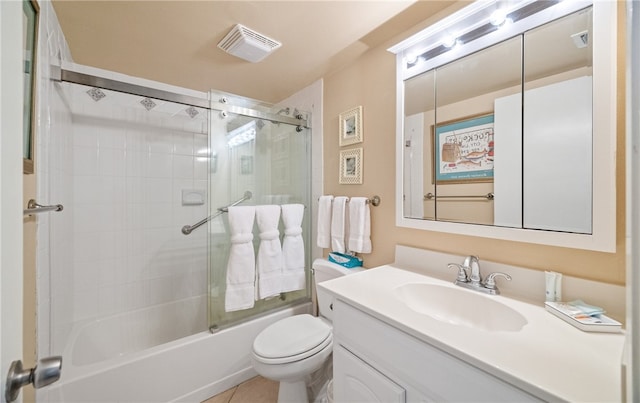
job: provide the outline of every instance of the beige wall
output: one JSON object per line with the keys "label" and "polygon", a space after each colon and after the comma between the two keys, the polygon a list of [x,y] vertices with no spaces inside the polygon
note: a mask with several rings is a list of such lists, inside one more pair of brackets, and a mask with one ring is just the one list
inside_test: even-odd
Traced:
{"label": "beige wall", "polygon": [[[386,43],[367,52],[354,63],[336,73],[324,78],[324,194],[356,196],[368,196],[379,195],[382,201],[379,207],[372,207],[372,231],[373,253],[363,256],[366,268],[393,262],[395,245],[399,244],[463,255],[478,254],[481,259],[542,270],[554,270],[569,275],[616,284],[624,284],[625,280],[625,200],[624,94],[624,3],[619,3],[618,117],[617,186],[617,253],[605,253],[481,238],[395,227],[395,110],[396,104],[395,81],[395,56],[385,49],[405,38],[415,31],[391,39]],[[357,105],[363,105],[364,143],[349,147],[363,147],[363,185],[338,185],[339,164],[338,125],[338,114]]]}
{"label": "beige wall", "polygon": [[[25,368],[31,368],[35,366],[36,362],[36,260],[36,225],[35,217],[28,216],[23,218],[23,328],[23,364]],[[36,190],[36,183],[35,174],[23,175],[23,204],[26,208],[29,199],[35,198]],[[35,392],[32,386],[29,385],[23,388],[23,402],[35,402]]]}

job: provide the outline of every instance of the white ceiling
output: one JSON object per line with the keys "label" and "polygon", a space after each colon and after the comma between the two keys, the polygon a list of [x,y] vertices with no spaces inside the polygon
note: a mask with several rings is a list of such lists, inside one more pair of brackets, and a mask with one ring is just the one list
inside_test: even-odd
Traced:
{"label": "white ceiling", "polygon": [[[75,62],[200,91],[217,90],[275,103],[317,80],[345,66],[371,48],[376,47],[453,4],[455,1],[412,0],[306,1],[302,0],[284,1],[220,1],[216,0],[200,1],[86,1],[55,0],[53,4]],[[282,47],[262,61],[254,64],[232,56],[217,48],[218,43],[234,25],[238,23],[283,43]]]}

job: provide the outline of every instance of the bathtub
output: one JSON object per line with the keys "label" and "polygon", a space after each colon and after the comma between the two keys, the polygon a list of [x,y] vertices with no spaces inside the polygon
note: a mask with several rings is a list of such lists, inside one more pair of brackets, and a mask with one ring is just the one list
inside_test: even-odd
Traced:
{"label": "bathtub", "polygon": [[[63,357],[63,369],[60,381],[37,391],[37,402],[174,402],[200,402],[256,375],[251,365],[249,354],[253,340],[260,331],[277,320],[296,314],[311,312],[311,303],[305,303],[268,314],[230,328],[211,334],[208,330],[136,352],[127,351],[141,346],[135,346],[137,337],[121,335],[118,329],[122,321],[136,320],[138,315],[144,315],[156,323],[151,322],[147,326],[161,328],[167,323],[161,319],[171,316],[158,314],[158,309],[166,313],[167,306],[149,308],[144,310],[86,323],[73,330]],[[169,326],[181,327],[173,321]]]}

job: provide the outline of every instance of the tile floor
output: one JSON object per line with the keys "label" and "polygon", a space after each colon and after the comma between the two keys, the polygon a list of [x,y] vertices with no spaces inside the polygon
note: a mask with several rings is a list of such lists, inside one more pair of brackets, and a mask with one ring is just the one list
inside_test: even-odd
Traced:
{"label": "tile floor", "polygon": [[276,403],[278,392],[278,382],[267,379],[260,376],[257,376],[237,386],[223,392],[206,400],[201,403]]}

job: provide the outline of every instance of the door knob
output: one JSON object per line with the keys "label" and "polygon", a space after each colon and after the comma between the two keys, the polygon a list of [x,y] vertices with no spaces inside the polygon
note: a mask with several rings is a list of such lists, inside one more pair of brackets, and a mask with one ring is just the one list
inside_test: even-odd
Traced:
{"label": "door knob", "polygon": [[5,398],[8,403],[12,402],[17,399],[20,389],[30,383],[37,389],[48,385],[58,380],[60,377],[62,366],[62,357],[58,356],[54,356],[39,360],[36,366],[30,369],[23,369],[21,360],[13,361],[8,372],[6,383]]}

